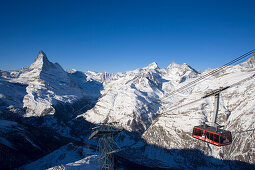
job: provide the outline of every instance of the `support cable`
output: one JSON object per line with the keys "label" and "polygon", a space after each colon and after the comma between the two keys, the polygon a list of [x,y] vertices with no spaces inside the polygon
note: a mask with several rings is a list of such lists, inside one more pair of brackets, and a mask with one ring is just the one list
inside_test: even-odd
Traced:
{"label": "support cable", "polygon": [[162,100],[165,98],[167,98],[171,96],[172,96],[178,92],[182,92],[186,90],[187,88],[191,88],[192,87],[202,80],[206,78],[210,77],[215,74],[218,73],[227,67],[244,59],[255,52],[255,49],[252,50],[235,59],[214,70],[206,74],[201,76],[195,80],[177,89],[171,93],[166,96],[164,96]]}
{"label": "support cable", "polygon": [[[172,107],[166,111],[165,111],[160,115],[152,122],[151,126],[155,124],[161,116],[165,116],[169,114],[166,113],[168,113],[178,109],[186,106],[200,101],[212,95],[207,95],[205,96],[204,96],[198,99],[188,103],[184,104],[180,106],[176,106]],[[235,83],[231,85],[226,87],[227,88],[223,88],[221,89],[225,89],[233,87],[242,83],[243,82],[247,81],[255,77],[255,74],[253,74],[253,75],[249,77]]]}

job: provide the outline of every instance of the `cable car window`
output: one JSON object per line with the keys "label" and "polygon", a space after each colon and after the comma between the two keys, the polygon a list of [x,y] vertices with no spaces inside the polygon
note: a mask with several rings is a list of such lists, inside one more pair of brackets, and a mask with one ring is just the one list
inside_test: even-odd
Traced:
{"label": "cable car window", "polygon": [[197,135],[197,129],[195,127],[193,130],[193,135]]}
{"label": "cable car window", "polygon": [[199,129],[194,129],[194,135],[201,136],[202,135],[202,131]]}
{"label": "cable car window", "polygon": [[203,136],[206,137],[206,133],[208,132],[204,131],[203,132]]}
{"label": "cable car window", "polygon": [[198,135],[198,133],[197,129],[194,129],[194,135]]}
{"label": "cable car window", "polygon": [[210,133],[208,132],[206,132],[206,138],[210,139],[208,138],[210,138]]}
{"label": "cable car window", "polygon": [[214,134],[210,133],[210,140],[213,140],[213,135]]}
{"label": "cable car window", "polygon": [[220,143],[223,144],[226,138],[224,135],[220,135]]}
{"label": "cable car window", "polygon": [[202,136],[202,130],[198,129],[198,136]]}
{"label": "cable car window", "polygon": [[214,134],[214,140],[212,140],[218,143],[219,143],[219,135]]}

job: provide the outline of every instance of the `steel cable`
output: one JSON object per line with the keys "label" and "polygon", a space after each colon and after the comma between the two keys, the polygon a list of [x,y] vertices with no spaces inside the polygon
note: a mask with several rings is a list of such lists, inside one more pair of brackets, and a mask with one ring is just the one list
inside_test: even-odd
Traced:
{"label": "steel cable", "polygon": [[206,74],[201,76],[195,80],[177,89],[171,93],[166,96],[165,96],[160,100],[164,100],[164,99],[169,97],[178,92],[181,92],[187,89],[188,88],[190,88],[200,81],[213,75],[221,71],[227,67],[228,66],[238,62],[239,61],[244,59],[255,52],[255,49],[252,50],[235,59],[214,70]]}

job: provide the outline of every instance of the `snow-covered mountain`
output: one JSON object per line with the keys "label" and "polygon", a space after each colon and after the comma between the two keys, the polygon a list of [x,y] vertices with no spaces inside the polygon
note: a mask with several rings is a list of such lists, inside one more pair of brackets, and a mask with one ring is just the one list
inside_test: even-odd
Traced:
{"label": "snow-covered mountain", "polygon": [[[143,134],[143,138],[149,143],[158,145],[164,148],[169,148],[184,149],[186,148],[202,150],[207,155],[226,160],[240,160],[255,164],[254,163],[255,145],[254,139],[255,129],[255,76],[254,77],[233,87],[222,92],[220,96],[220,104],[218,120],[219,123],[232,132],[233,142],[230,146],[219,147],[205,143],[201,141],[194,139],[191,135],[193,127],[198,125],[205,121],[211,121],[213,113],[214,98],[211,97],[175,110],[169,111],[172,106],[168,104],[164,104],[161,111],[161,115]],[[243,79],[254,75],[255,73],[255,68],[244,69],[242,65],[238,66],[229,67],[223,75],[214,76],[202,82],[193,88],[191,93],[189,95],[175,96],[175,99],[168,98],[168,103],[172,103],[172,100],[178,99],[174,106],[179,106],[201,98],[204,92],[210,89],[215,89],[233,84]]]}
{"label": "snow-covered mountain", "polygon": [[[193,126],[199,125],[202,121],[210,121],[213,110],[213,98],[207,98],[191,105],[172,110],[173,108],[199,99],[208,91],[231,85],[243,79],[255,74],[255,58],[253,57],[238,65],[228,67],[219,73],[215,74],[186,90],[169,97],[165,97],[177,89],[195,80],[211,71],[198,72],[187,64],[180,65],[173,62],[166,68],[159,68],[155,62],[145,67],[123,73],[99,73],[90,71],[82,72],[72,69],[65,72],[59,64],[50,62],[45,54],[41,51],[29,68],[13,71],[0,71],[0,118],[14,121],[18,120],[36,126],[50,129],[68,138],[88,142],[87,138],[91,131],[89,122],[94,124],[106,122],[117,122],[116,126],[126,129],[116,138],[118,145],[124,149],[119,155],[131,161],[144,166],[167,168],[206,168],[212,167],[231,168],[240,164],[237,162],[230,162],[221,160],[235,160],[253,164],[255,159],[254,125],[255,121],[255,81],[254,77],[247,80],[222,92],[220,96],[220,106],[218,122],[233,133],[233,141],[231,145],[220,148],[194,139],[191,135]],[[199,156],[201,161],[207,161],[207,164],[196,164],[196,160],[191,158],[190,155]],[[3,136],[0,145],[11,146]],[[20,118],[13,118],[10,113],[18,114]],[[69,166],[66,162],[62,162],[63,166]],[[85,162],[89,158],[83,159],[79,162]],[[52,167],[59,165],[51,163]],[[32,163],[31,167],[37,163]],[[79,160],[70,160],[74,162]]]}
{"label": "snow-covered mountain", "polygon": [[[20,100],[22,97],[22,106],[25,111],[25,116],[29,117],[32,116],[41,116],[55,113],[54,105],[58,103],[72,103],[84,97],[86,95],[77,82],[73,80],[69,74],[63,70],[61,66],[57,63],[54,64],[50,62],[44,52],[40,51],[34,62],[29,68],[18,71],[20,72],[15,76],[11,77],[1,78],[1,84],[3,84],[1,93],[4,96],[0,99],[9,104],[11,103],[7,101],[9,97],[13,99],[19,99],[19,103],[21,102]],[[16,88],[11,93],[11,91],[6,94],[6,90],[9,90],[8,86],[4,85],[9,83],[14,84],[18,84],[21,88],[26,86],[24,93],[24,89],[20,90],[20,97],[14,97],[18,94],[15,92]],[[8,74],[12,75],[13,71]]]}
{"label": "snow-covered mountain", "polygon": [[[202,150],[205,155],[212,156],[219,159],[234,160],[239,160],[255,164],[255,144],[254,140],[255,124],[255,85],[255,81],[254,77],[221,93],[220,108],[220,112],[218,120],[220,124],[224,125],[226,129],[233,132],[233,144],[221,148],[196,140],[191,136],[193,127],[200,124],[205,121],[210,121],[212,117],[214,98],[208,98],[197,103],[169,112],[170,108],[182,105],[198,99],[204,95],[206,91],[228,86],[255,74],[254,57],[251,57],[245,62],[235,66],[230,66],[220,73],[212,76],[184,92],[180,93],[168,98],[164,98],[167,94],[192,81],[201,74],[186,64],[180,65],[173,63],[169,65],[166,69],[159,69],[154,63],[144,68],[122,74],[116,79],[104,84],[105,89],[102,91],[102,95],[95,107],[88,111],[82,115],[86,120],[96,123],[101,123],[105,121],[114,122],[118,122],[120,126],[130,131],[136,131],[142,134],[143,139],[148,143],[159,146],[166,149],[197,149]],[[156,100],[165,99],[159,104]],[[164,115],[159,117],[157,121],[154,121],[158,115]],[[207,74],[210,70],[206,70],[202,75]],[[181,159],[185,160],[185,156]]]}
{"label": "snow-covered mountain", "polygon": [[173,63],[166,69],[160,69],[155,62],[145,67],[124,73],[118,73],[114,75],[104,76],[101,81],[104,82],[104,90],[101,92],[102,94],[95,107],[82,115],[88,121],[96,123],[101,123],[105,121],[117,121],[120,125],[128,130],[142,132],[149,127],[151,123],[159,113],[160,104],[155,104],[154,102],[164,96],[164,94],[171,91],[179,84],[191,78],[197,77],[199,73],[186,64],[180,65]]}

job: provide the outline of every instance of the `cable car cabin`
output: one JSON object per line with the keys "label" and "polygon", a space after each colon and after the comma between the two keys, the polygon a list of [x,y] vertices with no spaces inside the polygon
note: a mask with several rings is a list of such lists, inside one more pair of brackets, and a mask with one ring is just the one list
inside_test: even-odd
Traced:
{"label": "cable car cabin", "polygon": [[230,131],[226,131],[221,129],[218,129],[218,130],[214,127],[206,125],[202,125],[198,126],[194,126],[192,135],[193,137],[204,141],[215,145],[218,146],[223,146],[228,145],[232,143],[232,136]]}

